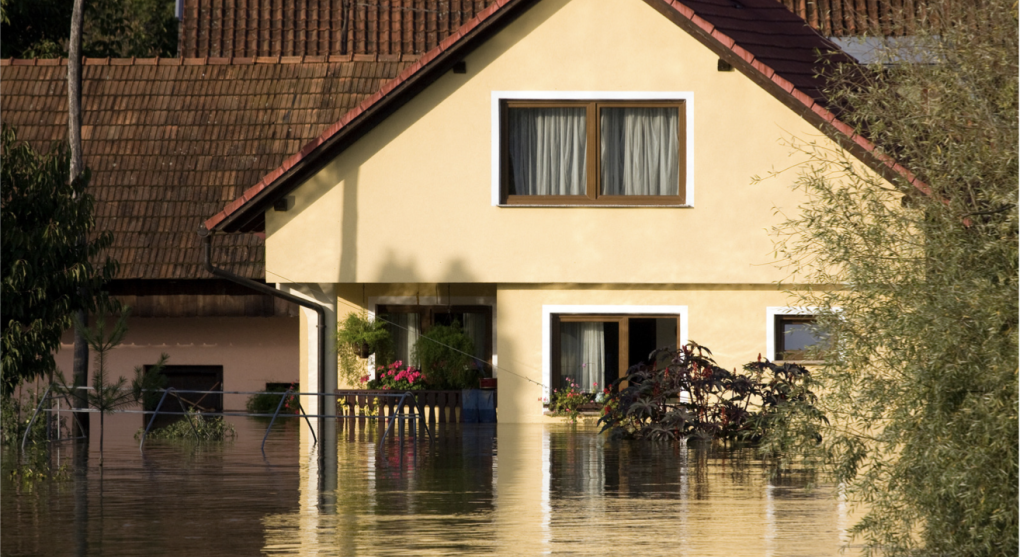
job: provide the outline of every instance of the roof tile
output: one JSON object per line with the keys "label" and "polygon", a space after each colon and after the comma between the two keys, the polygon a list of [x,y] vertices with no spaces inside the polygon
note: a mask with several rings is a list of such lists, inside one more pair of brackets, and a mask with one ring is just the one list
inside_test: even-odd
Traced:
{"label": "roof tile", "polygon": [[[88,59],[83,84],[83,147],[86,165],[92,170],[91,191],[96,198],[97,228],[114,232],[114,243],[109,253],[121,263],[118,278],[133,279],[204,278],[200,242],[195,232],[204,219],[276,167],[367,96],[354,91],[361,83],[331,81],[331,98],[327,104],[320,99],[323,77],[342,75],[353,62],[307,62],[300,64],[280,64],[272,57],[272,63],[253,64],[251,60],[220,61],[157,59],[99,64],[107,60]],[[38,148],[46,148],[51,141],[66,139],[66,78],[62,61],[40,63],[4,60],[0,62],[0,86],[4,121],[17,127],[19,138],[31,140]],[[227,248],[242,248],[249,259],[229,268],[250,278],[264,278],[263,241],[254,235],[239,234],[220,240]],[[264,97],[249,107],[256,85],[274,82],[280,94]],[[392,78],[409,63],[387,64],[383,79]],[[151,247],[140,247],[138,233],[149,229]],[[153,264],[143,264],[137,250],[145,250]]]}

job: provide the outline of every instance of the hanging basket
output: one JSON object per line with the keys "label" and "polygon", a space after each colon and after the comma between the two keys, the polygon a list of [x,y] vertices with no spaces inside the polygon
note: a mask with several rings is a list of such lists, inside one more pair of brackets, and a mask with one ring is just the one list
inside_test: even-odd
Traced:
{"label": "hanging basket", "polygon": [[367,342],[362,342],[354,344],[354,349],[356,353],[359,357],[363,359],[367,359],[373,352]]}

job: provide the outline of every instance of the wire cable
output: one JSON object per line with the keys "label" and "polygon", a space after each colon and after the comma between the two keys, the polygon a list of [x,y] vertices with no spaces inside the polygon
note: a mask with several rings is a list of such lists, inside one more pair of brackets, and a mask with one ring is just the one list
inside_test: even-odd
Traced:
{"label": "wire cable", "polygon": [[[486,365],[495,370],[507,373],[544,388],[548,390],[548,386],[531,378],[501,366],[480,360],[473,355],[446,344],[422,335],[419,339],[424,338],[434,343],[469,357],[476,361]],[[406,331],[410,331],[408,328],[381,317],[378,313],[374,313],[374,318],[379,320],[388,325]],[[337,297],[337,302],[341,303],[353,309],[360,311],[367,311],[367,309],[356,305]],[[301,284],[276,272],[271,273],[295,284]],[[535,371],[540,371],[530,366],[523,365]]]}

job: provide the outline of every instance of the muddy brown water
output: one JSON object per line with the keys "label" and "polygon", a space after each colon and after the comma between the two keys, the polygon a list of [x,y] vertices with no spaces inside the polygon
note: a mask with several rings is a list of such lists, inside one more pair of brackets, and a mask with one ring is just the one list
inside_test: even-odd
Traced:
{"label": "muddy brown water", "polygon": [[438,430],[435,444],[388,441],[380,449],[378,427],[342,428],[336,434],[335,461],[319,458],[325,444],[313,444],[305,426],[293,420],[274,426],[263,457],[260,446],[267,423],[246,417],[229,419],[239,433],[234,441],[210,445],[148,441],[142,454],[134,437],[140,416],[118,415],[107,418],[103,467],[99,467],[98,440],[91,442],[87,465],[74,472],[73,446],[65,444],[53,448],[52,460],[70,468],[67,479],[18,485],[8,476],[12,454],[5,454],[0,499],[0,553],[5,556],[115,555],[120,556],[189,555],[580,555],[801,556],[838,555],[851,519],[831,488],[804,472],[769,481],[753,451],[613,441],[587,427],[562,425],[457,425]]}

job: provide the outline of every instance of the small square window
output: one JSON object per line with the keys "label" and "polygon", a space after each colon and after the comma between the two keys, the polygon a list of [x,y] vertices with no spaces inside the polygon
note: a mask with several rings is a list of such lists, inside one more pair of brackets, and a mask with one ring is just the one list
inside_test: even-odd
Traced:
{"label": "small square window", "polygon": [[828,336],[817,328],[815,315],[775,315],[775,321],[774,354],[777,361],[797,362],[814,361],[820,361],[824,359],[824,352],[828,344]]}

